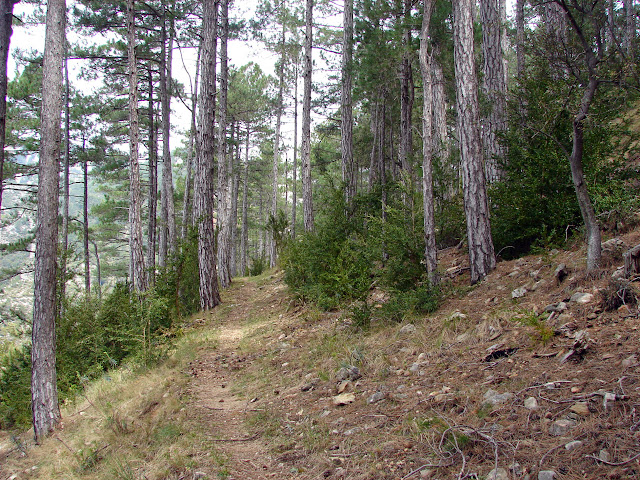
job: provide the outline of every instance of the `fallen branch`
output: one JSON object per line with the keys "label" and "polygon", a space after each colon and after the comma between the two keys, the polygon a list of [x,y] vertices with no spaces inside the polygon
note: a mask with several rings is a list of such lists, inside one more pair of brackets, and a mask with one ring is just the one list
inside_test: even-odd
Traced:
{"label": "fallen branch", "polygon": [[611,466],[620,466],[625,465],[640,457],[640,453],[637,454],[628,460],[621,462],[611,462],[603,460],[601,458],[591,455],[586,455],[585,458],[590,458],[595,460],[598,462]]}

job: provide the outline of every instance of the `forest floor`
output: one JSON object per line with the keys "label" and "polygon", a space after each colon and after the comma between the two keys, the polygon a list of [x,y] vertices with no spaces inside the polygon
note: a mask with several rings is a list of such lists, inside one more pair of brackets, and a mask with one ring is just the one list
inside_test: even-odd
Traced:
{"label": "forest floor", "polygon": [[[584,249],[553,251],[498,263],[497,269],[478,285],[470,287],[465,252],[454,248],[439,252],[447,296],[439,310],[430,316],[411,316],[398,323],[374,319],[367,331],[358,330],[348,312],[323,312],[294,300],[283,283],[281,272],[236,280],[217,309],[190,319],[183,343],[161,366],[137,375],[123,368],[92,387],[75,403],[64,406],[64,427],[42,446],[31,446],[29,434],[0,437],[0,480],[29,478],[216,479],[445,479],[486,478],[492,471],[497,479],[613,479],[640,478],[640,343],[638,305],[633,301],[640,288],[638,280],[613,282],[612,275],[622,264],[622,252],[640,243],[640,230],[608,242],[602,270],[588,276],[584,271]],[[386,300],[383,292],[373,290],[368,301],[374,311]]]}

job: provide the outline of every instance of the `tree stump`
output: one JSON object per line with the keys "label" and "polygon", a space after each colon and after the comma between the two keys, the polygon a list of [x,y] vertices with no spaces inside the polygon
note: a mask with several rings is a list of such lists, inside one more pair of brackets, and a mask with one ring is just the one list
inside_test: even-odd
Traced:
{"label": "tree stump", "polygon": [[634,274],[640,274],[640,244],[628,250],[628,251],[623,254],[624,262],[624,276],[627,278]]}

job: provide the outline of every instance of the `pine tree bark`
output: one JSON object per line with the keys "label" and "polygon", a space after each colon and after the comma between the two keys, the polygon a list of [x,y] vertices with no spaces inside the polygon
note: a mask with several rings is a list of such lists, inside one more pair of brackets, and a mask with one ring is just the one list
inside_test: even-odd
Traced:
{"label": "pine tree bark", "polygon": [[130,234],[129,246],[130,250],[130,264],[131,284],[133,289],[138,292],[143,292],[147,290],[148,284],[144,255],[141,213],[141,187],[139,163],[139,125],[138,102],[138,79],[136,55],[136,32],[134,4],[136,0],[127,0],[127,15],[129,98],[129,115],[130,131],[129,136],[130,158],[129,166],[130,188],[129,222]]}
{"label": "pine tree bark", "polygon": [[471,283],[474,284],[486,276],[495,266],[495,256],[490,227],[488,202],[482,158],[482,150],[479,127],[477,79],[474,61],[473,28],[473,0],[460,0],[453,3],[454,21],[454,50],[458,127],[460,143],[464,204],[471,276]]}
{"label": "pine tree bark", "polygon": [[313,27],[313,10],[314,0],[306,0],[305,31],[303,76],[304,82],[302,124],[302,150],[301,154],[302,160],[303,210],[304,224],[304,228],[306,232],[312,231],[314,227],[314,218],[312,188],[311,165],[311,101],[312,79],[312,49],[313,41],[312,37]]}
{"label": "pine tree bark", "polygon": [[219,292],[216,255],[215,235],[212,203],[214,191],[212,179],[215,149],[215,111],[216,77],[215,67],[217,38],[218,0],[203,0],[202,56],[201,60],[202,84],[200,96],[200,106],[199,131],[198,139],[199,145],[196,164],[194,196],[194,214],[198,227],[198,256],[200,287],[199,285],[201,307],[204,311],[211,309],[221,303]]}
{"label": "pine tree bark", "polygon": [[516,35],[516,47],[517,69],[517,74],[518,78],[522,78],[525,70],[525,29],[524,6],[525,0],[516,0],[515,9]]}
{"label": "pine tree bark", "polygon": [[[278,169],[280,161],[281,122],[283,113],[284,93],[284,65],[286,61],[285,43],[286,41],[286,29],[283,21],[280,44],[281,56],[277,66],[278,84],[278,89],[276,111],[276,124],[274,146],[274,154],[272,166],[272,193],[270,214],[275,221],[277,214],[278,180]],[[277,254],[275,241],[273,232],[268,232],[268,251],[270,267],[275,267]]]}
{"label": "pine tree bark", "polygon": [[32,369],[31,386],[33,423],[36,442],[39,443],[55,429],[60,422],[60,412],[58,403],[55,354],[56,348],[55,328],[56,308],[56,264],[58,240],[58,210],[59,162],[61,146],[60,129],[62,107],[63,65],[66,21],[66,0],[49,0],[47,5],[42,97],[41,134],[38,183],[38,203],[36,225],[36,244],[34,282],[34,302],[32,332]]}
{"label": "pine tree bark", "polygon": [[623,3],[624,27],[623,44],[623,48],[626,54],[631,58],[633,58],[633,41],[636,33],[636,22],[634,10],[634,0],[624,0]]}
{"label": "pine tree bark", "polygon": [[503,148],[499,141],[499,135],[506,130],[506,98],[507,88],[503,46],[504,26],[502,15],[504,0],[480,0],[480,14],[482,27],[483,73],[483,91],[489,107],[486,115],[483,119],[482,139],[485,155],[485,170],[487,181],[491,183],[499,181],[503,174],[500,165],[505,153]]}
{"label": "pine tree bark", "polygon": [[296,238],[297,206],[297,196],[298,188],[297,184],[298,158],[298,65],[299,67],[298,59],[296,59],[294,79],[294,132],[293,149],[292,182],[292,201],[291,224],[291,230],[292,238]]}
{"label": "pine tree bark", "polygon": [[69,226],[70,176],[70,90],[68,70],[68,43],[65,37],[64,48],[64,60],[63,64],[64,78],[64,138],[63,171],[62,176],[63,182],[62,193],[63,201],[61,245],[61,259],[59,268],[60,272],[59,277],[60,284],[59,301],[59,312],[63,314],[65,306],[66,289],[69,241]]}
{"label": "pine tree bark", "polygon": [[423,175],[422,182],[424,217],[425,263],[428,278],[431,284],[436,284],[438,280],[437,275],[437,249],[436,242],[434,196],[433,187],[433,171],[432,162],[434,137],[433,122],[432,57],[429,34],[431,16],[433,8],[433,0],[423,0],[423,19],[421,31],[419,55],[423,85],[423,116],[422,120],[423,154],[422,165]]}
{"label": "pine tree bark", "polygon": [[[91,292],[90,252],[89,249],[89,199],[88,184],[89,180],[88,173],[88,160],[87,156],[84,156],[83,169],[83,241],[84,263],[85,287],[85,294],[88,299]],[[82,150],[85,151],[85,144],[84,133],[83,135],[83,141]]]}
{"label": "pine tree bark", "polygon": [[[173,41],[174,36],[173,21],[166,17],[170,14],[172,19],[173,12],[167,12],[166,0],[162,1],[162,19],[160,81],[162,112],[162,130],[163,152],[160,234],[158,262],[161,267],[167,266],[167,257],[175,252],[176,236],[175,209],[172,173],[172,165],[170,145],[172,70],[172,63]],[[169,33],[167,36],[167,23],[169,23]]]}
{"label": "pine tree bark", "polygon": [[195,77],[193,90],[191,96],[191,125],[187,157],[184,200],[183,205],[181,238],[184,242],[187,238],[188,229],[191,224],[192,196],[191,192],[192,188],[193,162],[195,152],[196,120],[198,99],[198,88],[200,73],[200,66],[201,48],[198,48]]}
{"label": "pine tree bark", "polygon": [[217,208],[218,228],[218,271],[221,289],[229,286],[231,282],[230,266],[231,244],[231,228],[229,215],[230,203],[229,179],[230,173],[228,166],[227,118],[228,100],[228,41],[229,29],[228,10],[229,0],[220,0],[220,23],[222,30],[220,40],[220,82],[218,108],[218,139],[217,146],[218,184],[218,204]]}
{"label": "pine tree bark", "polygon": [[240,262],[240,275],[243,276],[247,275],[247,262],[248,240],[248,183],[249,161],[250,139],[250,124],[247,123],[246,128],[245,159],[243,167],[243,185],[242,208],[242,225],[241,229]]}
{"label": "pine tree bark", "polygon": [[343,50],[341,68],[341,153],[342,179],[345,190],[345,201],[346,205],[350,206],[356,194],[355,171],[353,151],[353,117],[352,94],[353,74],[352,76],[353,50],[353,35],[354,25],[353,0],[344,0],[343,23]]}
{"label": "pine tree bark", "polygon": [[[402,174],[408,187],[413,188],[414,182],[413,167],[411,160],[413,147],[412,124],[412,115],[414,100],[414,92],[413,71],[411,59],[409,55],[411,33],[409,25],[404,27],[403,40],[404,53],[402,59],[400,76],[401,84],[400,106],[401,110],[399,158],[402,169]],[[411,10],[411,0],[404,0],[404,19],[408,23]]]}
{"label": "pine tree bark", "polygon": [[147,263],[149,274],[150,283],[155,285],[156,263],[156,246],[157,238],[156,234],[157,220],[157,203],[158,187],[157,183],[158,157],[157,126],[155,120],[155,109],[153,71],[149,66],[148,71],[148,120],[149,130],[148,134],[149,140],[148,181],[149,187],[148,210],[147,254]]}
{"label": "pine tree bark", "polygon": [[0,16],[0,219],[2,211],[2,198],[3,192],[5,152],[4,152],[6,137],[6,99],[8,79],[7,72],[7,66],[10,43],[12,32],[13,10],[15,5],[20,0],[2,0],[1,4],[4,14]]}

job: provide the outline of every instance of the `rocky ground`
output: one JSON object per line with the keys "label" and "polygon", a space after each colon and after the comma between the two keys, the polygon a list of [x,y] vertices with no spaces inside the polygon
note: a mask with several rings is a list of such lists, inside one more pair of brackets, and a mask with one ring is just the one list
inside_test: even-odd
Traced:
{"label": "rocky ground", "polygon": [[[640,348],[638,308],[638,278],[620,279],[623,252],[640,242],[640,231],[607,241],[603,268],[592,275],[584,273],[584,250],[554,251],[513,261],[504,261],[480,284],[470,288],[464,250],[451,249],[439,253],[448,296],[439,311],[427,317],[409,316],[399,324],[375,318],[367,331],[358,330],[348,312],[320,312],[291,298],[278,273],[257,280],[240,278],[225,295],[223,307],[194,319],[191,329],[216,330],[217,342],[201,349],[181,373],[186,379],[180,391],[181,411],[217,449],[216,457],[194,456],[193,464],[172,476],[147,476],[140,466],[136,478],[227,479],[456,479],[475,478],[516,479],[611,479],[640,478]],[[23,462],[0,478],[28,478]],[[373,312],[385,301],[384,292],[372,291],[369,302]]]}

